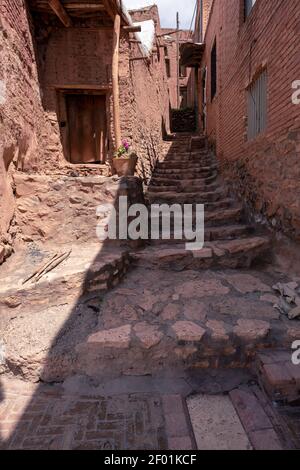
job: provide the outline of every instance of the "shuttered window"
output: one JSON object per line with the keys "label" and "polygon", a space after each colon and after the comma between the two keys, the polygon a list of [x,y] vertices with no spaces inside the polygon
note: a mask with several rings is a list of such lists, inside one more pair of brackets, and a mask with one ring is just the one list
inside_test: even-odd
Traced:
{"label": "shuttered window", "polygon": [[250,86],[247,91],[248,109],[248,140],[251,140],[264,131],[267,127],[267,82],[268,84],[267,75],[267,70],[264,70],[259,76]]}

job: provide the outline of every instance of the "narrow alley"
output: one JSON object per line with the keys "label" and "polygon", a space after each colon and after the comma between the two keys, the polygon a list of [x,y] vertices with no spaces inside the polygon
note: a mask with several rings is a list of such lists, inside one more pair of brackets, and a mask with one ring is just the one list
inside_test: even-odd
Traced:
{"label": "narrow alley", "polygon": [[[76,1],[4,0],[0,5],[0,283],[0,450],[200,451],[205,450],[291,450],[300,449],[300,330],[299,197],[300,185],[299,154],[300,131],[299,108],[282,92],[287,122],[274,118],[271,92],[265,90],[265,69],[269,75],[267,85],[274,88],[274,49],[264,50],[268,65],[263,67],[259,43],[262,30],[249,32],[259,14],[259,26],[273,7],[273,28],[282,29],[279,19],[287,11],[286,21],[294,32],[300,20],[300,2],[228,0],[228,11],[220,0],[191,1],[192,29],[174,28],[169,28],[160,15],[163,3],[136,7],[118,0]],[[186,249],[191,240],[177,228],[174,210],[182,214],[187,206],[204,210],[203,249]],[[234,69],[248,57],[245,44],[226,55],[229,40],[233,48],[234,26],[227,21],[240,5],[239,34],[252,35],[250,75],[243,68],[244,85]],[[136,227],[141,236],[131,237],[128,227],[142,207],[147,215]],[[190,230],[200,235],[196,214],[192,214]],[[290,67],[300,75],[300,64],[290,55]],[[287,83],[290,95],[293,78],[287,66]],[[129,205],[125,217],[122,211],[123,197]],[[151,216],[151,207],[160,207],[157,217]],[[120,218],[113,238],[114,217]],[[122,234],[122,220],[126,226],[126,235]],[[164,208],[170,216],[166,222]]]}

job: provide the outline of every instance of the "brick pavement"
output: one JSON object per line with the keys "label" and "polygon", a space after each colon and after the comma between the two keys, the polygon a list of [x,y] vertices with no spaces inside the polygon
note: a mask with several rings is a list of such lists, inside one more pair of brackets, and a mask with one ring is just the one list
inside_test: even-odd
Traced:
{"label": "brick pavement", "polygon": [[[25,384],[21,382],[1,379],[2,389],[0,408],[0,429],[1,441],[0,448],[4,450],[23,449],[46,450],[163,450],[177,446],[192,449],[193,445],[189,429],[190,425],[184,410],[181,397],[176,395],[170,396],[166,395],[162,396],[156,393],[133,393],[110,396],[100,396],[73,394],[65,393],[62,387],[42,385],[34,386]],[[176,421],[171,419],[176,413]],[[168,430],[172,421],[172,429]]]}

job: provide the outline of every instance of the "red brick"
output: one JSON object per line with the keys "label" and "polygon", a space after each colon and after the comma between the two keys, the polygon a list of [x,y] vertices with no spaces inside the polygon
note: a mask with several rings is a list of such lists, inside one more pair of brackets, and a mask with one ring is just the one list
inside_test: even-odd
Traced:
{"label": "red brick", "polygon": [[230,395],[231,399],[236,410],[247,433],[261,430],[272,429],[272,424],[270,420],[266,414],[258,401],[255,396],[251,393],[247,391],[236,389],[231,392]]}
{"label": "red brick", "polygon": [[251,432],[249,434],[249,438],[254,449],[257,450],[275,450],[273,451],[284,450],[277,435],[274,429],[265,429],[267,430],[262,430]]}

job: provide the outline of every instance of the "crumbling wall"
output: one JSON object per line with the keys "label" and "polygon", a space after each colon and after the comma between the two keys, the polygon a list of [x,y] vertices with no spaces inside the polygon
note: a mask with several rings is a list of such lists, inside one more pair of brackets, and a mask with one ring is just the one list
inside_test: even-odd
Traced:
{"label": "crumbling wall", "polygon": [[[292,82],[300,79],[299,35],[300,2],[294,0],[269,0],[256,2],[250,15],[245,22],[243,4],[238,0],[215,0],[206,33],[206,50],[202,66],[208,66],[207,97],[207,135],[216,146],[217,152],[223,171],[236,191],[247,204],[251,212],[267,219],[273,227],[295,239],[300,241],[300,107],[292,102]],[[261,67],[266,67],[268,76],[268,89],[267,130],[252,140],[247,139],[247,87]],[[217,43],[217,95],[211,101],[210,74],[210,55],[215,39]]]}

